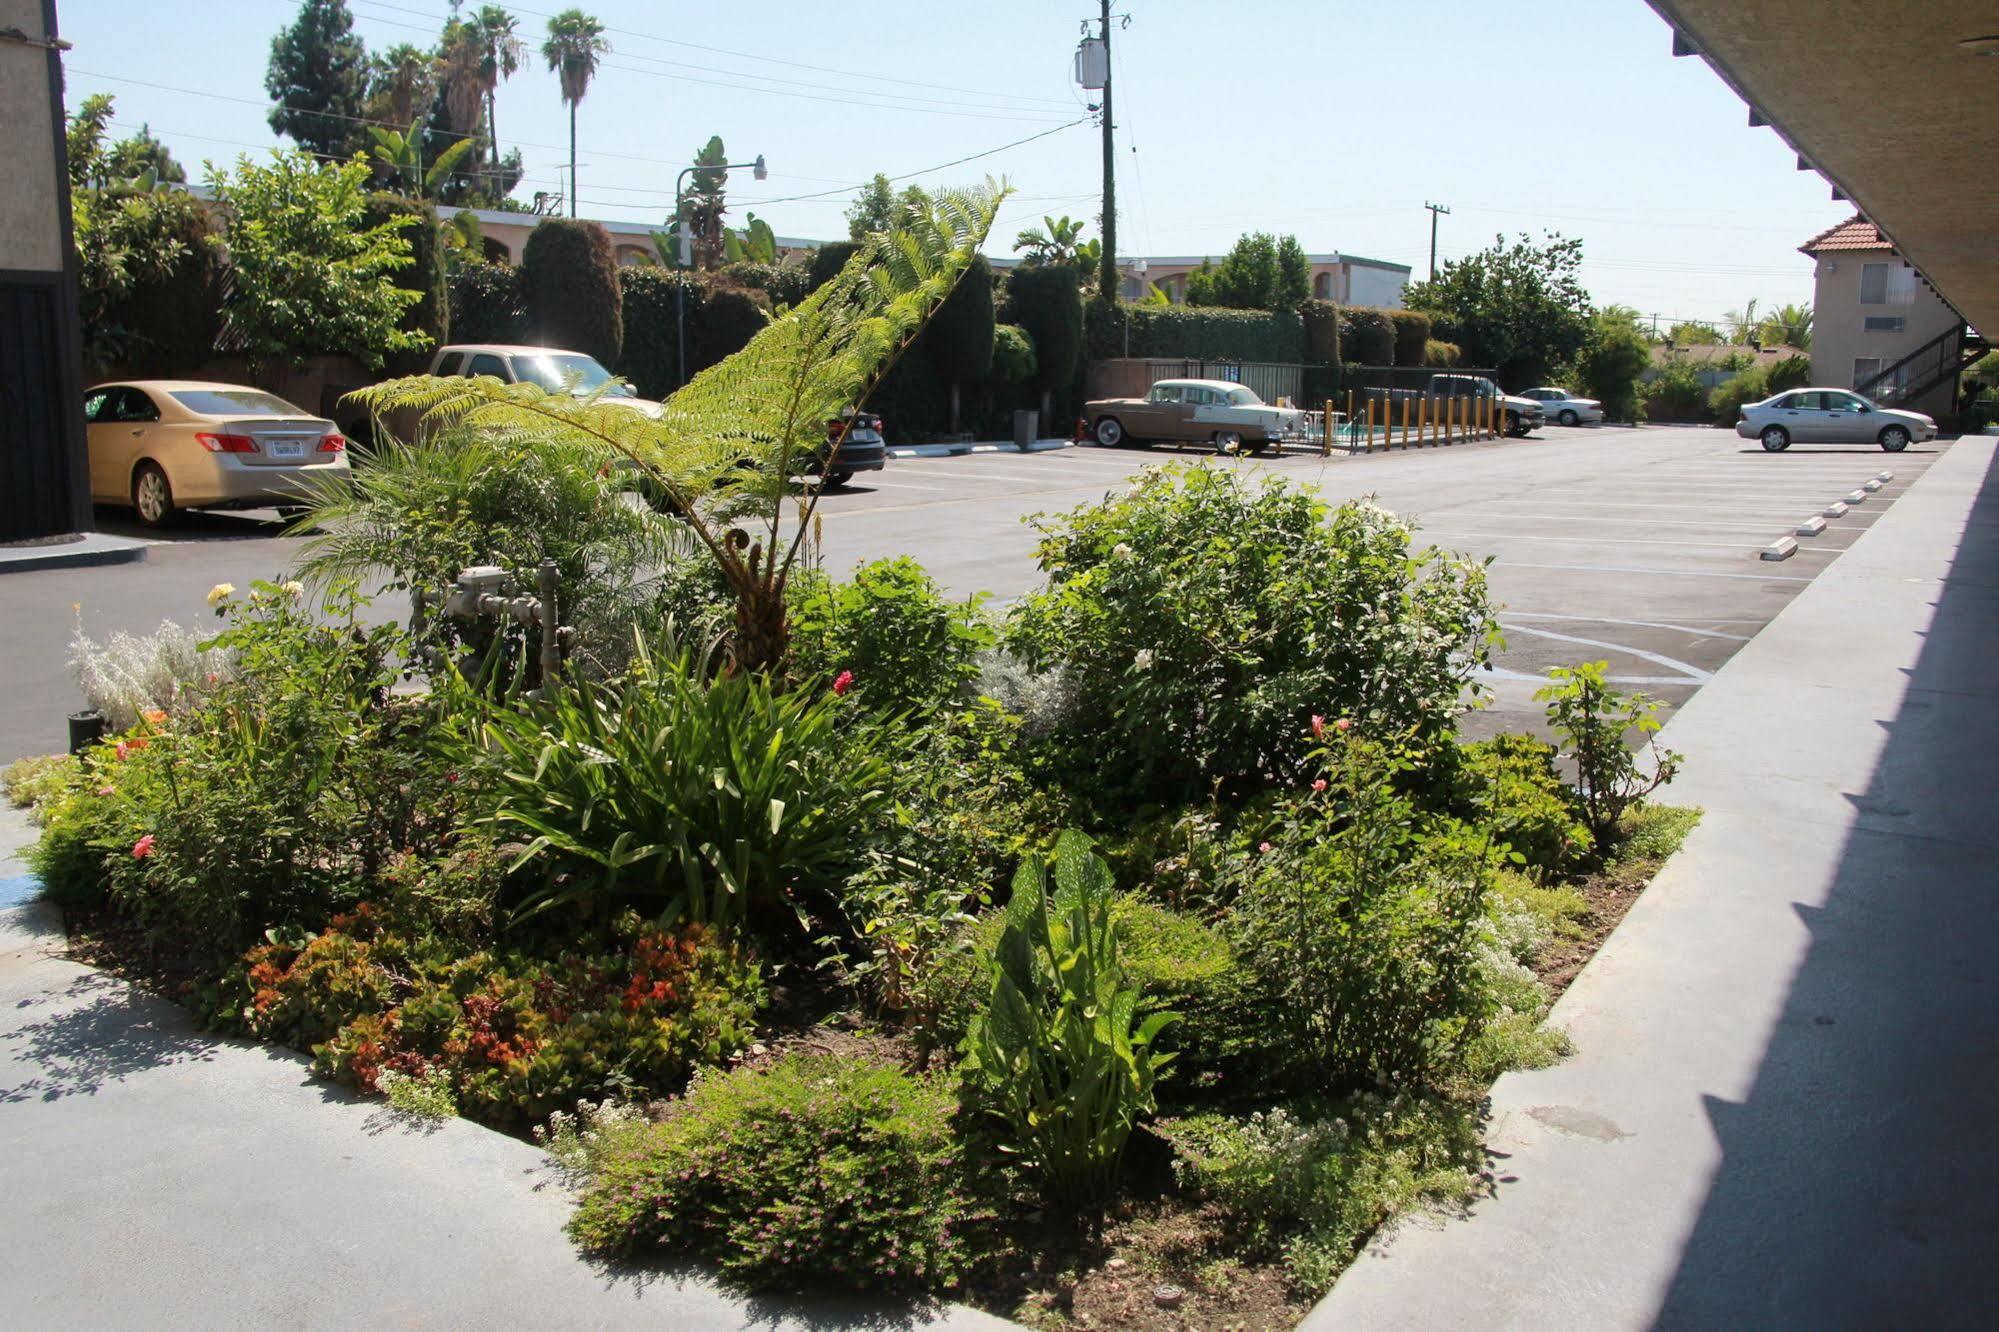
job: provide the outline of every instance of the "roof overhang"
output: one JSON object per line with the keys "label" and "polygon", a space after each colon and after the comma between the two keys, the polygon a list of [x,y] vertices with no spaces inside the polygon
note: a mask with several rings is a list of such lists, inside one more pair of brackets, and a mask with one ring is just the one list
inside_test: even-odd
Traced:
{"label": "roof overhang", "polygon": [[1988,0],[1756,0],[1648,0],[1673,29],[1675,54],[1699,54],[1750,106],[1750,124],[1768,123],[1797,151],[1800,169],[1815,169],[1882,229],[1895,246],[1971,323],[1999,331],[1999,177],[1990,168],[1999,158],[1999,59],[1961,44],[1967,39],[1999,35],[1999,10]]}

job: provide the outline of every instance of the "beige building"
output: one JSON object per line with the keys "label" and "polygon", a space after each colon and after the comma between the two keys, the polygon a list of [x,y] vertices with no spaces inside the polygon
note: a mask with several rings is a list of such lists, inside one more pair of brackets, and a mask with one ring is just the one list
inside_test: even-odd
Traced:
{"label": "beige building", "polygon": [[1799,247],[1816,265],[1812,351],[1813,383],[1852,388],[1886,404],[1945,417],[1954,408],[1966,323],[1866,217],[1857,214]]}
{"label": "beige building", "polygon": [[[1312,297],[1342,304],[1394,309],[1402,306],[1402,294],[1413,272],[1409,266],[1337,253],[1307,255]],[[1125,272],[1122,295],[1133,301],[1142,298],[1147,283],[1157,287],[1173,304],[1185,303],[1188,277],[1205,262],[1218,263],[1221,256],[1120,257]]]}
{"label": "beige building", "polygon": [[[543,219],[540,214],[482,209],[472,209],[478,220],[489,260],[517,264],[521,262],[528,236]],[[593,219],[609,234],[619,266],[661,261],[653,236],[664,231],[670,223],[663,217],[659,222],[640,222]],[[780,262],[810,255],[822,242],[795,238],[777,237]]]}
{"label": "beige building", "polygon": [[90,521],[79,377],[81,355],[76,272],[72,253],[61,91],[62,79],[54,0],[0,0],[0,159],[7,163],[5,188],[0,190],[0,355],[0,543],[84,530]]}

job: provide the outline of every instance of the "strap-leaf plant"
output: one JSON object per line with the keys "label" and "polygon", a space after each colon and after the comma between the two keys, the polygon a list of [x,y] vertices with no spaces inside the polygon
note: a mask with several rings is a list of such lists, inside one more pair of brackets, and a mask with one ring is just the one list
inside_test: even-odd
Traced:
{"label": "strap-leaf plant", "polygon": [[1040,858],[1031,856],[1017,872],[994,962],[990,1003],[975,1020],[965,1041],[967,1071],[1011,1132],[1007,1144],[1037,1173],[1048,1201],[1071,1208],[1099,1202],[1111,1195],[1130,1131],[1153,1108],[1156,1073],[1174,1056],[1154,1051],[1155,1037],[1178,1015],[1160,1012],[1138,1021],[1139,986],[1126,984],[1112,912],[1113,884],[1109,869],[1080,832],[1068,831],[1057,842],[1052,897]]}
{"label": "strap-leaf plant", "polygon": [[790,480],[844,441],[848,423],[829,441],[826,423],[865,401],[951,291],[985,240],[1008,187],[989,180],[983,188],[937,191],[926,206],[904,210],[894,230],[870,236],[835,278],[761,329],[741,351],[698,374],[668,400],[658,418],[595,394],[580,397],[490,378],[413,377],[379,384],[356,395],[377,415],[415,413],[424,432],[462,423],[528,444],[555,436],[596,442],[609,466],[621,458],[637,466],[717,563],[735,599],[735,625],[728,649],[739,668],[769,672],[783,667],[788,645],[784,595],[788,578],[814,534],[818,489],[810,489],[786,516]]}

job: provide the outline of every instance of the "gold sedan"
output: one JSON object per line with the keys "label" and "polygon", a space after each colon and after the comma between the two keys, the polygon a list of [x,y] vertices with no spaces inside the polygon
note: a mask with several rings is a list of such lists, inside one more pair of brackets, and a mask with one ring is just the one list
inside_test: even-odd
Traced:
{"label": "gold sedan", "polygon": [[221,383],[160,380],[102,384],[85,391],[84,402],[92,496],[99,503],[130,505],[148,527],[167,523],[178,509],[301,506],[323,483],[346,481],[350,474],[345,439],[333,424],[260,389]]}

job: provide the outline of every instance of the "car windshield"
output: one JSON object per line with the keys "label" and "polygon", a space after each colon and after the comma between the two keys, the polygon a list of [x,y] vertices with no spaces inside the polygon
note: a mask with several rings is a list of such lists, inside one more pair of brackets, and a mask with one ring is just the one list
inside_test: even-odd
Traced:
{"label": "car windshield", "polygon": [[228,416],[249,413],[268,416],[305,416],[309,414],[293,404],[266,392],[248,388],[171,390],[168,395],[183,407],[196,414],[207,416]]}
{"label": "car windshield", "polygon": [[[609,372],[591,356],[573,353],[543,353],[532,355],[521,355],[514,358],[516,375],[520,380],[534,383],[551,392],[570,391],[580,396],[595,390],[613,378]],[[633,396],[628,387],[620,385],[609,390],[614,396]]]}
{"label": "car windshield", "polygon": [[1261,399],[1255,392],[1246,387],[1239,386],[1228,390],[1226,397],[1229,405],[1234,406],[1250,406],[1261,405]]}

